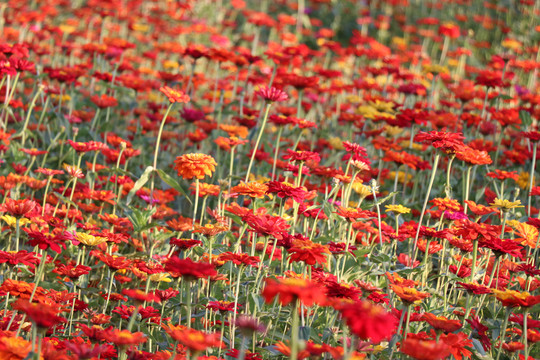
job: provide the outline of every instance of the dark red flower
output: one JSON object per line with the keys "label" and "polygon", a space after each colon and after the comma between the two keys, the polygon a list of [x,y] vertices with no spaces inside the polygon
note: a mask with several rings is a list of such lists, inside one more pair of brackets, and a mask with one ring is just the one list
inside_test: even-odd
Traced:
{"label": "dark red flower", "polygon": [[58,316],[59,312],[59,308],[56,306],[52,306],[47,304],[37,303],[31,303],[24,299],[19,299],[14,303],[12,305],[12,309],[20,311],[26,314],[29,320],[36,324],[38,327],[47,329],[53,326],[63,322],[67,321],[64,317]]}
{"label": "dark red flower", "polygon": [[189,281],[195,280],[199,278],[206,278],[211,277],[217,275],[217,272],[212,264],[200,262],[195,262],[189,258],[183,259],[173,257],[168,260],[165,264],[165,270],[177,277],[181,276],[185,278]]}
{"label": "dark red flower", "polygon": [[442,132],[436,131],[431,131],[429,132],[420,132],[414,137],[414,141],[417,142],[430,144],[434,147],[442,150],[447,153],[456,153],[460,147],[464,145],[463,140],[465,139],[461,133]]}
{"label": "dark red flower", "polygon": [[271,236],[281,238],[282,234],[286,232],[290,225],[288,225],[284,219],[278,216],[273,216],[268,214],[254,215],[253,213],[249,213],[243,217],[243,221],[245,221],[253,231],[262,236]]}
{"label": "dark red flower", "polygon": [[353,303],[349,303],[339,307],[339,312],[349,328],[351,333],[363,340],[369,340],[374,343],[378,343],[389,338],[395,333],[397,325],[397,320],[393,315],[380,306],[364,300],[359,300]]}
{"label": "dark red flower", "polygon": [[271,194],[276,194],[280,198],[285,198],[289,197],[298,203],[302,203],[307,195],[305,188],[301,187],[296,187],[287,183],[276,181],[272,181],[267,183],[266,184],[269,189],[265,192],[268,194],[273,193]]}

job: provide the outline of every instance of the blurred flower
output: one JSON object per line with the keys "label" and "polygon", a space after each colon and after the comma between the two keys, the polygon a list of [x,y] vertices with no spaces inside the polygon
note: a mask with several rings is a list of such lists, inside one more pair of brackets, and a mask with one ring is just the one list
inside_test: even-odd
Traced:
{"label": "blurred flower", "polygon": [[304,306],[312,306],[313,304],[322,302],[325,298],[324,292],[319,285],[309,280],[304,279],[286,278],[280,278],[276,279],[266,278],[266,284],[262,292],[262,296],[264,297],[266,303],[270,303],[277,296],[281,305],[285,306],[292,302],[299,300]]}
{"label": "blurred flower", "polygon": [[368,340],[376,344],[388,339],[395,333],[397,326],[397,320],[392,314],[386,311],[381,306],[372,304],[371,302],[363,300],[358,300],[353,303],[349,303],[339,307],[339,312],[349,328],[351,333],[363,340]]}
{"label": "blurred flower", "polygon": [[186,103],[190,101],[190,97],[183,92],[182,91],[173,89],[167,86],[164,86],[159,89],[164,95],[168,97],[168,99],[171,103],[175,103],[179,102],[182,103]]}

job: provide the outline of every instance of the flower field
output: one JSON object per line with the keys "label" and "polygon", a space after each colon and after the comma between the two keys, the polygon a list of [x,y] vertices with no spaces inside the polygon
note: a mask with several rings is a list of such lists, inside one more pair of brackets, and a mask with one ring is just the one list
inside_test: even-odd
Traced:
{"label": "flower field", "polygon": [[540,360],[540,188],[536,171],[540,137],[540,2],[533,0],[425,0],[106,0],[8,0],[0,5],[0,360],[156,359],[223,360],[303,359],[336,360],[449,359]]}

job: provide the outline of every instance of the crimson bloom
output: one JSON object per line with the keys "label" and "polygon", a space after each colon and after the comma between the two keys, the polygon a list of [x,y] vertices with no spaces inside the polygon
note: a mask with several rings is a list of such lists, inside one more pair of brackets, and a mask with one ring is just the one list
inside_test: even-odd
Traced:
{"label": "crimson bloom", "polygon": [[123,288],[122,293],[132,299],[137,303],[150,302],[155,302],[160,303],[161,301],[158,295],[151,293],[147,293],[142,290],[138,289],[124,289]]}
{"label": "crimson bloom", "polygon": [[486,350],[487,351],[491,349],[491,342],[486,332],[490,329],[488,327],[481,323],[480,319],[475,315],[470,318],[471,319],[466,319],[466,320],[476,332],[485,351]]}
{"label": "crimson bloom", "polygon": [[287,153],[283,158],[283,159],[293,161],[291,162],[298,161],[304,162],[310,160],[318,163],[319,162],[321,161],[320,155],[318,153],[310,151],[294,151],[290,149],[286,149],[286,153]]}
{"label": "crimson bloom", "polygon": [[16,265],[21,264],[33,267],[35,264],[39,263],[38,257],[35,257],[34,253],[31,253],[25,250],[21,250],[17,252],[8,252],[0,250],[0,264],[6,263],[12,266]]}
{"label": "crimson bloom", "polygon": [[36,205],[37,205],[35,201],[27,199],[17,200],[12,199],[8,198],[3,206],[3,210],[16,217],[24,217],[34,209]]}
{"label": "crimson bloom", "polygon": [[424,340],[408,337],[401,346],[400,351],[405,354],[408,355],[417,360],[436,360],[443,359],[449,356],[451,352],[450,347],[443,342],[438,342],[434,340]]}
{"label": "crimson bloom", "polygon": [[349,303],[339,308],[342,317],[350,329],[351,333],[363,340],[369,340],[374,343],[378,343],[389,338],[395,333],[397,325],[397,319],[390,313],[380,306],[364,300],[359,300],[353,303]]}
{"label": "crimson bloom", "polygon": [[428,132],[421,132],[417,134],[414,138],[414,142],[426,143],[447,153],[456,153],[459,148],[463,145],[463,140],[465,139],[461,133],[444,132],[434,131]]}
{"label": "crimson bloom", "polygon": [[18,310],[26,314],[29,319],[38,327],[47,329],[53,326],[68,320],[58,315],[59,313],[58,307],[45,304],[37,303],[31,303],[27,300],[23,299],[18,299],[12,306],[13,310]]}
{"label": "crimson bloom", "polygon": [[276,194],[280,198],[284,198],[289,197],[298,203],[302,203],[304,199],[307,194],[306,190],[302,187],[296,187],[290,184],[282,182],[276,181],[271,181],[266,184],[268,188],[266,193],[269,194],[271,193]]}
{"label": "crimson bloom", "polygon": [[267,214],[255,215],[249,212],[243,219],[250,227],[252,230],[261,236],[271,236],[281,238],[283,233],[285,233],[290,226],[286,222],[284,219],[278,216],[274,216]]}
{"label": "crimson bloom", "polygon": [[165,270],[169,272],[174,276],[181,276],[185,278],[189,281],[195,280],[199,278],[206,278],[211,277],[217,275],[217,272],[212,264],[205,263],[201,262],[195,262],[189,258],[185,259],[175,258],[170,258],[165,264]]}
{"label": "crimson bloom", "polygon": [[325,298],[324,292],[320,285],[309,280],[292,278],[280,278],[276,279],[266,278],[266,285],[262,292],[262,296],[264,297],[266,303],[270,303],[277,296],[281,305],[285,306],[294,301],[299,300],[303,305],[308,306],[322,302]]}

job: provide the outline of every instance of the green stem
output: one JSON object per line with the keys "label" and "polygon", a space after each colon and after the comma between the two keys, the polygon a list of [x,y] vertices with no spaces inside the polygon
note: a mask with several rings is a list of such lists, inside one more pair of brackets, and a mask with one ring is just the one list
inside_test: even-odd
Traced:
{"label": "green stem", "polygon": [[272,103],[267,103],[265,112],[262,124],[257,138],[256,141],[247,171],[245,179],[245,182],[248,182],[251,170],[256,153],[266,125],[270,109]]}
{"label": "green stem", "polygon": [[[416,249],[419,236],[422,224],[423,217],[424,217],[428,202],[430,197],[430,193],[433,185],[440,157],[440,153],[436,153],[434,161],[431,176],[423,206],[419,221],[417,230],[416,235],[414,241],[413,252],[409,255],[411,256],[413,263],[416,259]],[[414,258],[413,256],[414,253]]]}
{"label": "green stem", "polygon": [[403,321],[405,316],[405,314],[409,312],[409,307],[407,304],[402,310],[402,311],[397,331],[392,340],[389,344],[389,349],[391,349],[389,360],[392,360],[396,347],[397,342],[403,325]]}
{"label": "green stem", "polygon": [[471,284],[474,280],[474,278],[476,271],[476,266],[478,251],[478,239],[474,239],[476,240],[473,240],[473,251],[472,266],[471,271],[470,280]]}
{"label": "green stem", "polygon": [[[470,178],[471,174],[472,166],[468,166],[467,169],[466,177],[465,194],[464,200],[468,201],[469,200],[470,186]],[[468,204],[466,203],[465,202],[464,209],[464,213],[467,213],[468,208]]]}
{"label": "green stem", "polygon": [[528,333],[528,315],[529,311],[526,307],[525,310],[523,314],[523,324],[522,341],[524,345],[524,360],[528,360],[529,349],[528,344],[527,331]]}
{"label": "green stem", "polygon": [[22,135],[21,148],[24,148],[24,146],[26,139],[26,131],[32,111],[35,105],[37,99],[43,89],[43,86],[39,85],[38,90],[33,98],[29,107],[27,115],[22,129],[21,132]]}
{"label": "green stem", "polygon": [[192,224],[192,229],[194,229],[195,225],[196,218],[197,214],[197,210],[199,198],[199,180],[200,179],[196,178],[195,183],[195,195],[194,208]]}
{"label": "green stem", "polygon": [[298,312],[299,304],[299,300],[296,300],[295,303],[293,310],[293,315],[291,333],[291,351],[289,359],[292,360],[297,360],[299,340],[298,338],[299,332],[299,319]]}
{"label": "green stem", "polygon": [[510,307],[506,307],[504,320],[500,337],[500,340],[498,348],[497,356],[496,360],[499,360],[500,356],[502,352],[502,346],[504,342],[507,324],[508,324],[508,320],[511,312],[511,308]]}
{"label": "green stem", "polygon": [[[537,146],[538,144],[535,140],[533,147],[533,156],[529,179],[530,177],[529,186],[529,193],[533,190],[532,189],[534,183],[535,167],[537,151]],[[531,208],[531,203],[532,197],[528,193],[528,202],[527,213],[529,218],[531,214],[531,212],[530,214]]]}

